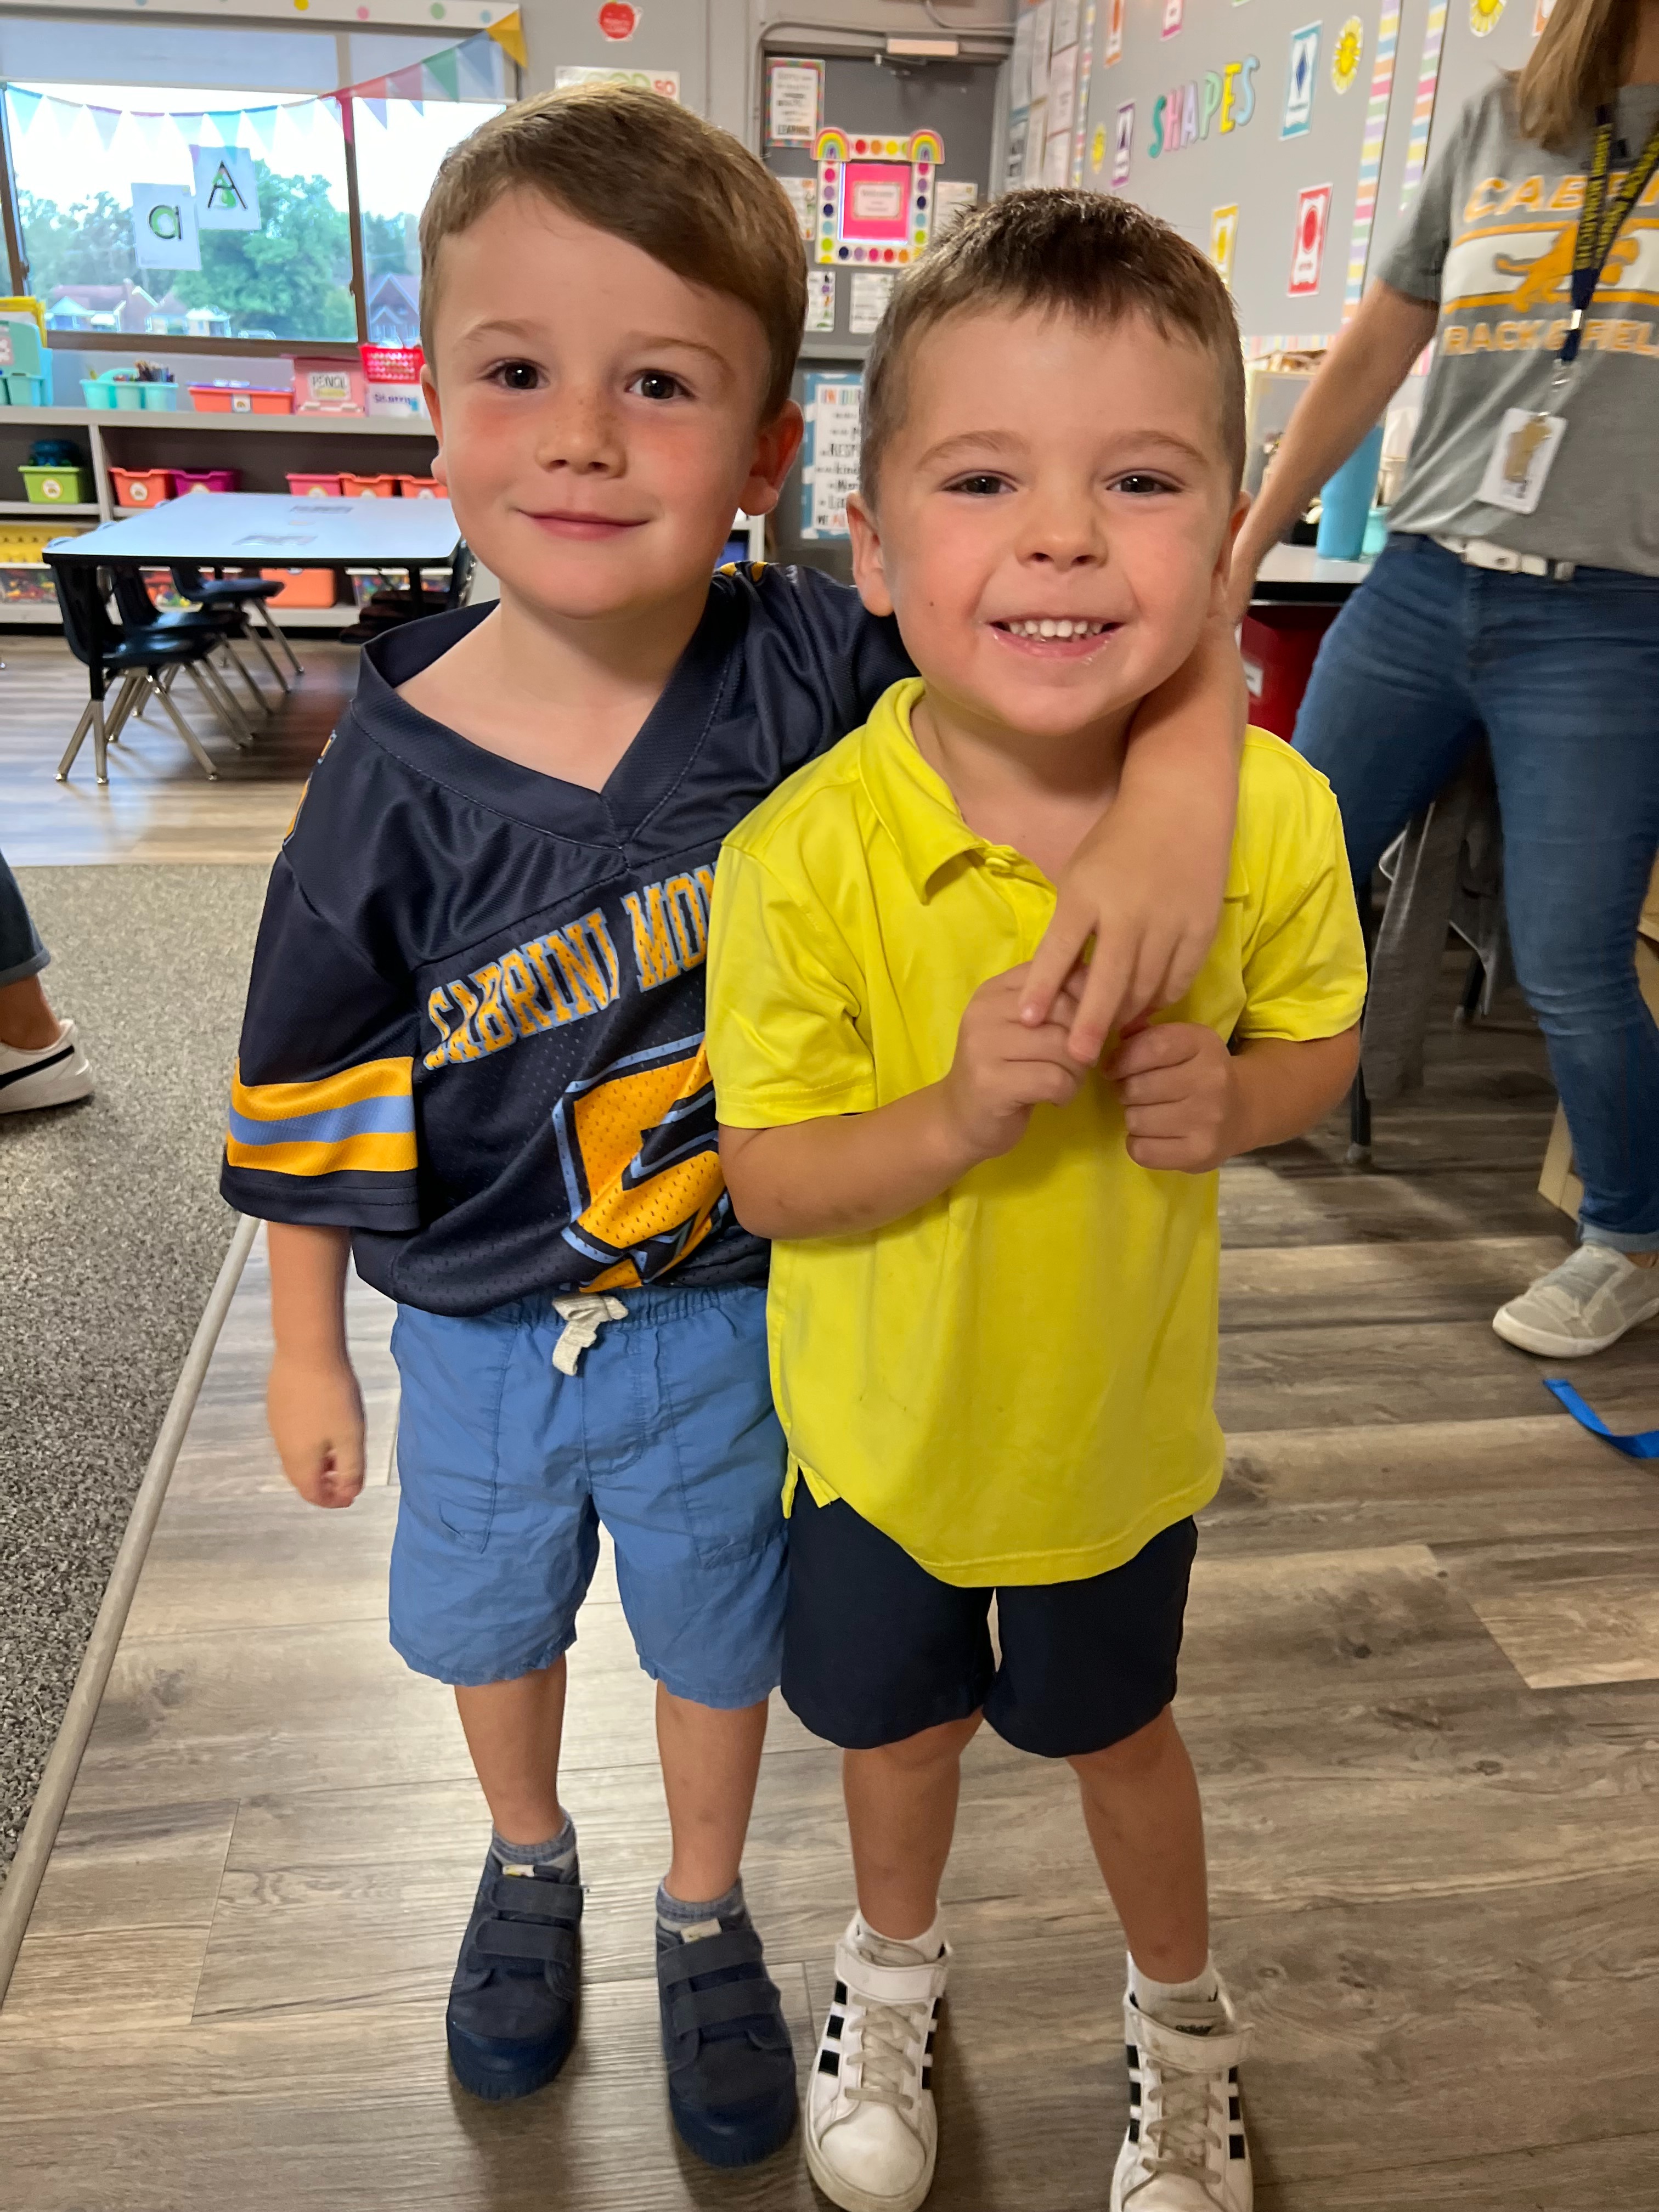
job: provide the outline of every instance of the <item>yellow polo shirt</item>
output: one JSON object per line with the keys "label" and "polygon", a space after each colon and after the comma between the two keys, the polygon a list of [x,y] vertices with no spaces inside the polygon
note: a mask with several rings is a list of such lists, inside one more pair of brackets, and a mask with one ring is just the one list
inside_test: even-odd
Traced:
{"label": "yellow polo shirt", "polygon": [[[1037,1107],[1019,1144],[905,1218],[869,1232],[776,1243],[768,1306],[773,1389],[790,1449],[790,1496],[798,1474],[820,1503],[841,1497],[938,1577],[956,1585],[1036,1584],[1085,1578],[1128,1560],[1157,1533],[1208,1502],[1220,1481],[1224,1443],[1212,1407],[1218,1333],[1217,1176],[1146,1170],[1130,1162],[1115,1091],[1096,1077],[1065,1108]],[[940,1079],[951,1066],[963,1007],[981,982],[1032,957],[1054,908],[1054,889],[1031,861],[976,836],[913,740],[908,714],[922,685],[913,678],[884,694],[866,725],[787,781],[727,838],[719,866],[709,942],[708,1044],[722,1122],[765,1127],[874,1109]],[[1206,1024],[1224,1037],[1311,1040],[1343,1033],[1359,1018],[1365,984],[1364,950],[1335,802],[1327,781],[1275,737],[1252,731],[1243,748],[1237,824],[1221,925],[1197,981],[1164,1018]]]}

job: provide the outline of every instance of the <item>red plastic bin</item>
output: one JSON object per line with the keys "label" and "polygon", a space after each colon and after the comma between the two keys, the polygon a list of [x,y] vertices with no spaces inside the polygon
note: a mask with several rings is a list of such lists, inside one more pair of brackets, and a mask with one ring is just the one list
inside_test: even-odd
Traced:
{"label": "red plastic bin", "polygon": [[398,478],[400,495],[406,498],[439,498],[446,496],[445,489],[434,477],[400,474]]}
{"label": "red plastic bin", "polygon": [[349,498],[368,497],[390,498],[397,495],[398,478],[393,474],[361,475],[342,471],[339,481],[342,495]]}
{"label": "red plastic bin", "polygon": [[1265,605],[1253,607],[1241,624],[1240,651],[1247,681],[1249,722],[1288,741],[1293,737],[1298,709],[1321,641],[1340,610],[1334,605]]}
{"label": "red plastic bin", "polygon": [[342,482],[339,473],[288,472],[287,480],[291,493],[300,496],[338,497],[342,495]]}
{"label": "red plastic bin", "polygon": [[189,388],[196,411],[268,414],[290,414],[293,410],[293,387],[274,388],[226,382],[209,385],[191,385]]}
{"label": "red plastic bin", "polygon": [[370,383],[418,384],[424,362],[423,349],[419,344],[405,347],[364,343],[359,347],[366,380]]}
{"label": "red plastic bin", "polygon": [[219,494],[235,492],[240,483],[240,471],[233,469],[215,468],[199,471],[175,470],[172,471],[174,481],[175,496],[200,493]]}
{"label": "red plastic bin", "polygon": [[128,470],[112,465],[109,472],[115,487],[117,505],[125,507],[148,507],[172,498],[173,471],[167,469]]}

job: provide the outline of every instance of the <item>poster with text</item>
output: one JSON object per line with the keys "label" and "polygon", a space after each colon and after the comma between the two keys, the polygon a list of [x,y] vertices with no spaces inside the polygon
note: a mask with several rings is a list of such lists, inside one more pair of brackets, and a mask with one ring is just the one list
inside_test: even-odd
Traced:
{"label": "poster with text", "polygon": [[836,272],[833,268],[809,270],[807,276],[807,302],[805,327],[807,332],[830,333],[834,331],[836,325]]}
{"label": "poster with text", "polygon": [[1291,33],[1281,133],[1281,139],[1304,134],[1310,127],[1316,75],[1321,27],[1317,21]]}
{"label": "poster with text", "polygon": [[1078,49],[1074,44],[1070,49],[1055,54],[1051,63],[1048,94],[1047,127],[1049,134],[1071,131],[1074,123],[1078,75]]}
{"label": "poster with text", "polygon": [[1126,0],[1108,0],[1108,13],[1103,52],[1103,65],[1113,65],[1122,58]]}
{"label": "poster with text", "polygon": [[1037,0],[1037,5],[1031,10],[1032,38],[1030,68],[1030,102],[1033,106],[1047,96],[1052,44],[1054,0]]}
{"label": "poster with text", "polygon": [[855,336],[872,336],[882,319],[896,280],[893,271],[854,270],[850,278],[849,334]]}
{"label": "poster with text", "polygon": [[816,177],[811,175],[804,177],[784,177],[778,179],[794,212],[803,241],[810,243],[814,236],[818,198]]}
{"label": "poster with text", "polygon": [[193,271],[201,268],[196,202],[191,189],[178,184],[134,183],[131,185],[135,258],[140,267]]}
{"label": "poster with text", "polygon": [[1010,58],[1010,106],[1012,112],[1017,112],[1029,106],[1031,95],[1032,57],[1034,43],[1035,15],[1029,10],[1021,15],[1016,25]]}
{"label": "poster with text", "polygon": [[1304,189],[1298,197],[1291,267],[1288,291],[1291,297],[1310,296],[1318,293],[1333,188],[1330,183]]}
{"label": "poster with text", "polygon": [[861,434],[862,378],[809,374],[806,379],[806,436],[802,470],[803,516],[801,535],[806,539],[847,538],[846,507],[848,495],[857,489]]}
{"label": "poster with text", "polygon": [[1116,113],[1109,183],[1115,189],[1127,183],[1130,173],[1136,103],[1129,102],[1119,106]]}
{"label": "poster with text", "polygon": [[1177,34],[1182,27],[1184,0],[1164,0],[1161,29],[1161,36],[1167,40]]}
{"label": "poster with text", "polygon": [[1069,131],[1051,132],[1046,142],[1044,161],[1041,180],[1044,185],[1063,188],[1068,181],[1070,170],[1071,134]]}
{"label": "poster with text", "polygon": [[263,228],[252,152],[239,147],[191,145],[191,149],[198,230],[258,231]]}
{"label": "poster with text", "polygon": [[979,186],[973,180],[941,180],[936,184],[934,193],[935,218],[931,238],[935,241],[948,232],[961,217],[976,208]]}
{"label": "poster with text", "polygon": [[815,59],[781,58],[769,62],[767,77],[767,145],[810,147],[814,143],[822,118],[824,63]]}
{"label": "poster with text", "polygon": [[1034,101],[1029,114],[1029,134],[1025,143],[1024,172],[1020,181],[1026,185],[1036,185],[1042,183],[1044,156],[1046,151],[1048,102],[1046,97]]}

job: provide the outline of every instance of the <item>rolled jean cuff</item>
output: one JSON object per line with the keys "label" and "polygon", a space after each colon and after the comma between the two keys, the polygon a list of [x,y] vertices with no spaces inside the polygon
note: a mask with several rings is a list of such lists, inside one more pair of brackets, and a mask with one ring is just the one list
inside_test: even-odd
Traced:
{"label": "rolled jean cuff", "polygon": [[1659,1250],[1659,1231],[1638,1232],[1620,1232],[1598,1225],[1581,1224],[1580,1235],[1582,1243],[1603,1246],[1626,1255],[1639,1255]]}
{"label": "rolled jean cuff", "polygon": [[36,951],[16,964],[0,970],[0,988],[19,982],[40,973],[49,964],[51,957],[49,951],[37,942]]}

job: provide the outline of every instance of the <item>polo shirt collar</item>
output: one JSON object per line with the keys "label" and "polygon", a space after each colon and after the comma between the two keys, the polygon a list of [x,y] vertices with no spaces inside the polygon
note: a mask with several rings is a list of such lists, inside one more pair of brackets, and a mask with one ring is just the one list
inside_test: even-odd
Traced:
{"label": "polo shirt collar", "polygon": [[981,855],[993,849],[967,825],[947,785],[920,753],[911,726],[911,711],[926,688],[921,678],[913,678],[896,683],[878,701],[865,728],[860,772],[872,807],[890,836],[919,898],[927,899],[934,879],[949,863],[965,854]]}

